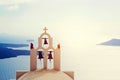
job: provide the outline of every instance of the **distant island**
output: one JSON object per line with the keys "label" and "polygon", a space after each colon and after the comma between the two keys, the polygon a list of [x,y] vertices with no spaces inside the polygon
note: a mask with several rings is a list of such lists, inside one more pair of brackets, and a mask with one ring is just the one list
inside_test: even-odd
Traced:
{"label": "distant island", "polygon": [[23,36],[8,34],[4,33],[0,33],[0,59],[8,58],[15,57],[22,55],[29,55],[29,53],[30,55],[29,50],[17,50],[24,47],[28,48],[29,45],[27,45],[31,42],[29,40],[35,41],[33,39],[33,38]]}
{"label": "distant island", "polygon": [[[10,44],[4,43],[0,43],[0,59],[8,58],[20,56],[18,55],[29,55],[30,53],[29,52],[31,51],[27,50],[17,50],[11,49],[14,48],[27,47],[28,47],[28,44]],[[10,47],[11,47],[11,48],[7,48]]]}
{"label": "distant island", "polygon": [[15,48],[24,47],[28,47],[30,45],[26,44],[17,44],[5,43],[0,43],[0,47],[6,47],[6,48],[10,47]]}
{"label": "distant island", "polygon": [[111,39],[111,40],[101,43],[100,45],[113,46],[120,46],[120,39]]}

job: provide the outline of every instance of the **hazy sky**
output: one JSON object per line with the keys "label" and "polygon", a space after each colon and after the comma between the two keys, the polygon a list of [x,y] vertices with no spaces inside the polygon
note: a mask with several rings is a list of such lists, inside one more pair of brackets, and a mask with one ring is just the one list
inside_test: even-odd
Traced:
{"label": "hazy sky", "polygon": [[[120,63],[119,65],[120,58],[119,51],[120,49],[115,47],[114,48],[103,46],[105,47],[98,46],[98,48],[95,46],[91,47],[91,43],[92,44],[95,45],[113,38],[120,38],[120,0],[0,0],[0,33],[5,33],[17,35],[36,37],[36,38],[43,32],[43,28],[46,26],[48,29],[48,31],[51,35],[56,43],[60,42],[62,46],[63,64],[68,64],[63,66],[67,68],[71,67],[69,65],[71,64],[72,65],[78,69],[75,73],[78,71],[80,75],[78,75],[78,80],[120,80],[119,74],[120,70]],[[85,46],[89,44],[90,44],[90,46]],[[66,58],[67,55],[67,60]]]}
{"label": "hazy sky", "polygon": [[49,30],[49,34],[50,33],[54,36],[62,40],[64,39],[64,43],[65,42],[73,41],[77,43],[77,42],[86,40],[87,41],[92,42],[96,41],[97,42],[95,43],[100,42],[113,38],[120,38],[120,0],[0,0],[0,33],[6,33],[19,35],[32,36],[37,36],[41,33],[42,29],[46,26]]}

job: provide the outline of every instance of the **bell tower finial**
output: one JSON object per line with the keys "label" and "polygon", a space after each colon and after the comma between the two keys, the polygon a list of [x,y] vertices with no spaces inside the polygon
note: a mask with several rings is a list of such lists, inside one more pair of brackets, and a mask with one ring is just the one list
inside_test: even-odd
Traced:
{"label": "bell tower finial", "polygon": [[46,31],[49,30],[45,27],[43,30],[45,31],[46,34]]}

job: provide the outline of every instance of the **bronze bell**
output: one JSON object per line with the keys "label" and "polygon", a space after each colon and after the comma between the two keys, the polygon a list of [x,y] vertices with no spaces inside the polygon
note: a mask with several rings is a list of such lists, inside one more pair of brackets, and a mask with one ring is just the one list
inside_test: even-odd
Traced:
{"label": "bronze bell", "polygon": [[48,54],[48,58],[51,62],[51,59],[53,59],[52,55],[52,51],[50,51],[50,53]]}
{"label": "bronze bell", "polygon": [[58,43],[57,48],[60,49],[60,44],[59,45]]}
{"label": "bronze bell", "polygon": [[30,43],[30,49],[34,49],[34,47],[33,43]]}
{"label": "bronze bell", "polygon": [[47,38],[44,38],[44,42],[45,46],[47,43],[48,45]]}
{"label": "bronze bell", "polygon": [[40,59],[45,58],[43,56],[43,52],[42,51],[38,51],[39,54],[38,59],[42,60]]}

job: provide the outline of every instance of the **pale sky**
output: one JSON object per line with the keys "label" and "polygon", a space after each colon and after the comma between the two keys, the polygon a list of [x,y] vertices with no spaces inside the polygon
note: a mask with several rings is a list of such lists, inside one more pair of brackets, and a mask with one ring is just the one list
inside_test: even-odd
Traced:
{"label": "pale sky", "polygon": [[42,29],[46,26],[49,30],[48,32],[52,34],[54,37],[58,38],[59,41],[64,40],[64,44],[66,42],[72,41],[77,43],[83,41],[93,42],[97,43],[102,42],[106,40],[108,40],[112,38],[120,38],[120,0],[0,0],[0,33],[5,33],[18,35],[31,36],[37,36],[41,33]]}
{"label": "pale sky", "polygon": [[[119,56],[120,51],[119,47],[111,47],[105,46],[101,48],[101,46],[96,47],[96,46],[91,47],[91,44],[94,45],[107,41],[113,38],[120,38],[120,0],[0,0],[0,33],[4,33],[16,35],[28,36],[33,37],[33,35],[37,39],[39,35],[43,32],[43,28],[46,26],[48,29],[48,33],[50,33],[53,38],[55,43],[59,43],[61,44],[62,52],[62,57],[63,55],[62,61],[67,70],[70,66],[71,65],[77,70],[75,73],[76,75],[78,70],[79,73],[77,80],[120,80],[119,74],[120,70],[120,63],[119,65],[120,57],[119,59],[120,55]],[[86,45],[90,44],[90,46]],[[70,63],[75,63],[73,64]]]}

